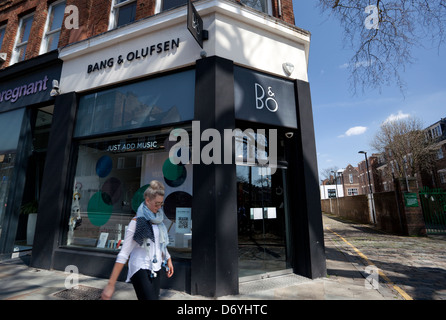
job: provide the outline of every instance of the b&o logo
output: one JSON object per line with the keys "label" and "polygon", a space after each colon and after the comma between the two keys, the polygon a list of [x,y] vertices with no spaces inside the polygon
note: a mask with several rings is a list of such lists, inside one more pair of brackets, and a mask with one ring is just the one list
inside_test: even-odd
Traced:
{"label": "b&o logo", "polygon": [[275,99],[275,94],[272,90],[272,87],[267,87],[267,88],[266,92],[262,85],[255,83],[256,108],[259,109],[263,109],[265,106],[269,111],[273,112],[277,111],[279,106],[276,100]]}

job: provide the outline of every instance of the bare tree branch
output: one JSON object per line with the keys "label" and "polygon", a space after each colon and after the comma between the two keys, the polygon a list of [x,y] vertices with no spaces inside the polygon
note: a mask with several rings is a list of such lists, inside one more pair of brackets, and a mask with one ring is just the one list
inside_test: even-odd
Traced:
{"label": "bare tree branch", "polygon": [[435,159],[433,152],[434,141],[430,140],[425,134],[421,120],[411,117],[409,118],[386,122],[381,125],[380,129],[376,134],[371,143],[371,147],[378,151],[387,164],[386,173],[388,176],[397,178],[399,177],[414,176],[414,174],[425,170],[429,171],[433,166]]}
{"label": "bare tree branch", "polygon": [[[381,90],[383,86],[395,84],[404,92],[406,85],[402,76],[406,66],[414,62],[412,54],[414,48],[421,46],[427,38],[440,49],[445,40],[446,14],[446,0],[319,0],[319,6],[323,12],[327,12],[338,20],[344,29],[344,43],[352,49],[354,53],[348,65],[350,74],[351,89],[355,94],[360,87],[364,91],[371,89]],[[364,10],[371,4],[377,10],[378,22],[374,27],[366,27],[365,22],[369,14]]]}

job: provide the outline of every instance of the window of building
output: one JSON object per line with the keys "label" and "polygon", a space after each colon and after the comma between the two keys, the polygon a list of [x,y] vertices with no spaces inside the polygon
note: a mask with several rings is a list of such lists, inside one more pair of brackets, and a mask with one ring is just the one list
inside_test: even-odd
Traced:
{"label": "window of building", "polygon": [[165,11],[171,9],[181,6],[185,5],[187,4],[187,0],[159,0],[158,2],[160,3],[161,7],[161,11]]}
{"label": "window of building", "polygon": [[241,0],[240,2],[252,8],[270,15],[272,14],[271,1],[269,0]]}
{"label": "window of building", "polygon": [[75,132],[75,137],[83,137],[127,130],[131,130],[153,126],[157,126],[185,121],[192,120],[194,115],[195,70],[188,70],[157,78],[145,80],[83,96],[80,99]]}
{"label": "window of building", "polygon": [[19,26],[17,36],[12,54],[11,60],[11,64],[25,60],[27,46],[33,21],[34,14],[30,14],[21,18],[19,22]]}
{"label": "window of building", "polygon": [[441,185],[442,184],[446,184],[446,170],[444,169],[439,171],[438,172],[440,180]]}
{"label": "window of building", "polygon": [[348,188],[348,196],[354,196],[359,194],[358,192],[358,188]]}
{"label": "window of building", "polygon": [[49,6],[47,19],[44,36],[43,38],[40,52],[41,54],[57,49],[63,22],[65,10],[65,1],[57,1]]}
{"label": "window of building", "polygon": [[439,159],[443,159],[444,157],[444,155],[442,147],[440,147],[437,151],[437,157],[438,161]]}
{"label": "window of building", "polygon": [[81,247],[99,250],[118,251],[123,244],[126,228],[144,200],[143,194],[151,180],[157,180],[163,183],[165,187],[165,193],[163,210],[166,216],[164,221],[169,233],[169,248],[183,256],[190,255],[192,231],[192,218],[191,214],[192,202],[192,188],[193,168],[192,164],[181,164],[175,165],[170,161],[169,154],[170,148],[176,143],[169,141],[170,128],[152,132],[93,139],[79,141],[76,171],[73,184],[71,211],[66,241],[66,245],[72,247]]}
{"label": "window of building", "polygon": [[327,189],[328,197],[329,198],[336,198],[336,189]]}
{"label": "window of building", "polygon": [[438,125],[432,129],[432,134],[434,138],[436,138],[442,135],[441,128],[441,127],[442,126]]}
{"label": "window of building", "polygon": [[112,6],[109,27],[109,29],[113,29],[118,27],[135,21],[136,17],[136,7],[137,3],[136,0],[112,0]]}
{"label": "window of building", "polygon": [[353,174],[349,174],[349,183],[352,184],[354,180],[353,179]]}
{"label": "window of building", "polygon": [[6,29],[6,25],[2,26],[0,26],[0,53],[1,51],[3,40],[5,33]]}
{"label": "window of building", "polygon": [[[175,164],[169,160],[170,148],[178,143],[169,139],[170,133],[178,124],[193,120],[195,71],[187,70],[171,74],[131,83],[85,95],[80,98],[75,130],[77,157],[77,162],[73,182],[71,210],[65,241],[65,245],[72,247],[80,247],[95,250],[118,251],[122,245],[126,228],[144,199],[143,194],[151,180],[158,180],[165,185],[164,210],[167,218],[164,222],[169,231],[169,249],[177,256],[187,258],[191,257],[192,218],[191,214],[193,169],[192,164]],[[180,124],[180,128],[184,128],[189,133],[191,128]],[[176,153],[180,157],[181,149]]]}

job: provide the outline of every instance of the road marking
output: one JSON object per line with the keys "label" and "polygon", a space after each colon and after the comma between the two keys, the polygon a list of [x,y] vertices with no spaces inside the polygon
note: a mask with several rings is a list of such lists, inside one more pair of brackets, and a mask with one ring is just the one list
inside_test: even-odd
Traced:
{"label": "road marking", "polygon": [[348,241],[343,237],[334,231],[329,227],[326,227],[326,229],[334,234],[347,244],[352,247],[355,252],[365,261],[368,265],[373,266],[379,270],[379,275],[393,288],[406,300],[413,300],[413,298],[402,289],[396,285],[378,268],[370,261],[366,255],[365,255]]}

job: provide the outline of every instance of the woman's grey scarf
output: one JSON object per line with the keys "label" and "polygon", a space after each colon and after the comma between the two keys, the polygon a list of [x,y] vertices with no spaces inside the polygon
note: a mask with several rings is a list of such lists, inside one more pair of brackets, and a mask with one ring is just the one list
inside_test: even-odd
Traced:
{"label": "woman's grey scarf", "polygon": [[[155,244],[155,240],[152,225],[153,224],[158,225],[159,231],[159,235],[160,247],[163,257],[163,261],[162,266],[168,270],[166,256],[167,258],[167,245],[169,244],[169,240],[168,236],[167,229],[163,221],[165,218],[164,212],[161,207],[156,214],[151,211],[146,205],[145,202],[142,202],[137,211],[136,222],[136,229],[133,238],[139,245],[144,247],[148,250],[146,246],[148,238]],[[157,263],[156,257],[154,255],[152,262]],[[152,270],[152,275],[154,274]]]}

